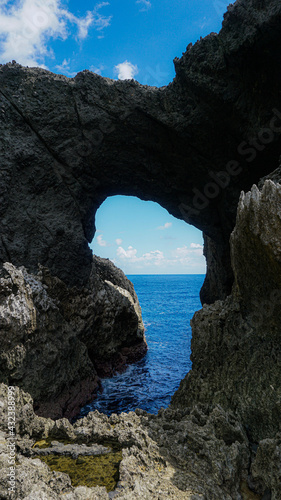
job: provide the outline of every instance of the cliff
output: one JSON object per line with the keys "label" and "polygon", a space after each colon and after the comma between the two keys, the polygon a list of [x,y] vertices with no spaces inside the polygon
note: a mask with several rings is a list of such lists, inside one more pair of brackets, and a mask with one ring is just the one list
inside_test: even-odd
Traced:
{"label": "cliff", "polygon": [[[119,467],[120,481],[113,496],[124,499],[139,498],[209,499],[280,498],[280,432],[281,412],[280,365],[280,236],[281,202],[279,157],[281,149],[281,51],[281,4],[276,0],[239,0],[228,8],[220,34],[210,35],[186,50],[181,59],[175,61],[176,77],[170,85],[159,89],[142,86],[133,81],[116,82],[85,71],[71,79],[36,68],[23,68],[15,63],[0,67],[1,203],[0,209],[1,315],[1,380],[31,392],[38,415],[69,415],[76,410],[76,394],[85,394],[85,400],[99,383],[98,372],[107,373],[144,354],[145,347],[138,303],[131,286],[112,266],[98,259],[93,262],[88,245],[95,232],[95,212],[108,195],[125,194],[156,201],[172,214],[201,229],[204,233],[208,272],[201,294],[203,309],[193,317],[192,368],[173,398],[171,407],[154,416],[138,411],[129,415],[107,417],[94,413],[71,427],[67,421],[53,421],[34,415],[31,397],[16,388],[18,415],[18,494],[26,498],[30,482],[39,482],[42,493],[54,498],[108,498],[106,491],[93,488],[84,491],[71,487],[69,477],[57,475],[38,462],[31,461],[35,439],[69,439],[74,445],[117,443],[123,450],[123,458]],[[121,339],[124,304],[130,328]],[[4,417],[7,387],[2,385],[1,407]],[[3,486],[7,458],[4,454],[0,482]],[[57,407],[42,405],[43,401],[53,402],[55,396]],[[74,380],[79,380],[79,388],[69,389]],[[3,440],[7,440],[7,429],[2,427]]]}
{"label": "cliff", "polygon": [[194,315],[192,322],[192,356],[193,366],[191,371],[181,383],[180,388],[173,398],[173,406],[180,407],[189,406],[199,402],[210,405],[220,404],[238,414],[247,431],[250,441],[256,443],[263,439],[272,438],[280,431],[281,413],[281,394],[280,375],[281,353],[280,344],[281,266],[281,185],[267,179],[260,191],[254,184],[250,192],[241,194],[237,215],[237,222],[230,241],[231,247],[232,263],[235,279],[232,294],[224,301],[218,301],[211,305],[206,305]]}
{"label": "cliff", "polygon": [[29,274],[24,267],[17,268],[9,263],[5,263],[0,278],[0,316],[1,320],[0,338],[1,344],[0,361],[0,376],[2,381],[22,387],[34,397],[36,414],[56,418],[63,416],[71,417],[76,414],[81,406],[93,399],[97,390],[100,386],[100,376],[108,376],[123,369],[126,365],[139,359],[145,355],[147,348],[139,303],[132,284],[110,261],[94,256],[89,280],[85,289],[68,288],[61,280],[50,275],[49,271],[42,266],[37,275]]}
{"label": "cliff", "polygon": [[218,299],[223,299],[230,293],[233,281],[230,259],[229,238],[235,224],[236,210],[241,190],[246,190],[277,166],[281,142],[280,67],[280,7],[279,0],[242,0],[229,7],[220,34],[213,33],[186,50],[181,59],[175,59],[176,78],[169,86],[161,88],[143,86],[134,81],[114,81],[84,70],[73,79],[38,68],[24,68],[17,64],[8,64],[0,67],[1,206],[0,211],[0,263],[11,262],[17,267],[24,265],[29,272],[38,272],[38,262],[70,286],[84,287],[91,273],[91,254],[88,245],[95,233],[95,212],[107,197],[116,194],[135,195],[142,199],[157,202],[175,216],[195,225],[205,233],[208,274],[201,294],[203,303],[211,303]]}

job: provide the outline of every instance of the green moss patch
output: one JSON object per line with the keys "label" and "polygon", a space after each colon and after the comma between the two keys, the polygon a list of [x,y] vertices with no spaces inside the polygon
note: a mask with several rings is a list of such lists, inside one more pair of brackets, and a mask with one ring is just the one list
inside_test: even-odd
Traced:
{"label": "green moss patch", "polygon": [[101,486],[105,486],[108,492],[113,490],[116,488],[119,477],[119,466],[122,459],[122,452],[118,451],[103,455],[93,456],[84,456],[80,455],[76,459],[69,457],[57,455],[40,456],[35,458],[39,458],[49,466],[51,470],[67,473],[71,479],[72,486],[86,486],[90,487]]}
{"label": "green moss patch", "polygon": [[37,448],[42,449],[50,447],[51,443],[51,440],[47,439],[43,439],[41,440],[36,442],[32,447],[33,448]]}

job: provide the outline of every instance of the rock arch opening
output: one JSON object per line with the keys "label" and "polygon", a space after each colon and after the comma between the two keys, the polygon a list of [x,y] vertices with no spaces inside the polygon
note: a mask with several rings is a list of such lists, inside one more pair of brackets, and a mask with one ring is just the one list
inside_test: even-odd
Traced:
{"label": "rock arch opening", "polygon": [[[155,414],[162,407],[167,407],[180,382],[191,368],[191,332],[190,321],[194,313],[201,306],[199,295],[205,276],[205,259],[203,255],[203,238],[199,230],[173,217],[164,209],[155,203],[128,196],[114,196],[107,199],[97,212],[95,221],[96,231],[95,237],[90,247],[98,257],[110,259],[117,267],[122,269],[133,285],[140,303],[148,348],[146,355],[129,366],[117,366],[117,369],[103,374],[102,391],[94,401],[83,408],[81,412],[82,416],[95,409],[107,414],[125,412],[140,408]],[[125,313],[122,328],[127,328]]]}

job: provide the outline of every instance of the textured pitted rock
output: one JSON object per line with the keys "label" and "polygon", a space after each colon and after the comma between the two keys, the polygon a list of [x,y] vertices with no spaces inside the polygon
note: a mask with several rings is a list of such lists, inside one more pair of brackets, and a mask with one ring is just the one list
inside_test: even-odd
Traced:
{"label": "textured pitted rock", "polygon": [[[72,500],[86,498],[100,500],[115,498],[119,500],[164,500],[168,497],[172,500],[241,499],[240,492],[241,479],[247,479],[250,454],[247,437],[239,420],[232,414],[217,406],[210,411],[202,406],[182,411],[169,409],[160,411],[158,415],[151,415],[142,410],[108,417],[96,411],[72,425],[64,419],[55,422],[34,415],[31,397],[16,389],[17,435],[16,498],[25,500],[34,499],[37,485],[37,498],[64,499]],[[122,459],[119,470],[119,481],[115,490],[109,495],[101,488],[73,488],[67,474],[52,471],[38,459],[34,460],[36,454],[35,441],[48,438],[53,441],[58,427],[61,431],[61,439],[67,439],[73,443],[66,445],[82,455],[87,447],[95,449],[101,444],[122,448]],[[7,452],[7,432],[5,420],[8,388],[2,384],[0,388],[1,427],[0,440],[1,457],[0,484],[0,498],[6,498],[7,476],[8,457]],[[30,414],[28,419],[21,405],[27,406]],[[42,435],[38,434],[38,419],[42,424]]]}
{"label": "textured pitted rock", "polygon": [[140,307],[132,283],[109,261],[95,257],[92,266],[92,272],[88,282],[88,287],[83,289],[69,288],[60,280],[52,276],[43,267],[37,275],[29,274],[24,267],[16,268],[12,263],[5,263],[0,281],[0,340],[0,374],[1,380],[12,385],[18,385],[31,393],[34,399],[38,414],[56,418],[63,415],[70,417],[78,412],[80,407],[94,397],[95,391],[100,385],[99,375],[110,374],[143,356],[147,351]]}
{"label": "textured pitted rock", "polygon": [[281,295],[281,185],[266,179],[261,191],[255,186],[246,195],[242,192],[237,213],[237,222],[231,237],[231,248],[232,262],[235,279],[232,295],[224,301],[218,301],[196,313],[191,323],[193,332],[192,345],[192,370],[181,383],[180,388],[173,398],[173,405],[183,407],[199,402],[206,404],[220,404],[235,411],[241,418],[251,440],[257,442],[265,438],[274,438],[275,434],[281,430],[281,389],[280,378],[281,368],[280,317]]}
{"label": "textured pitted rock", "polygon": [[147,345],[144,338],[144,327],[139,302],[132,283],[126,278],[123,272],[107,259],[103,259],[95,256],[91,275],[93,280],[91,288],[94,292],[93,298],[94,304],[92,315],[90,319],[90,332],[84,329],[81,339],[87,346],[91,358],[100,376],[108,376],[113,375],[116,369],[121,370],[128,363],[134,362],[142,358],[147,353]]}
{"label": "textured pitted rock", "polygon": [[261,441],[257,450],[256,455],[251,468],[252,479],[255,487],[258,490],[263,494],[266,492],[272,492],[272,500],[278,500],[280,497],[280,488],[281,466],[281,435],[279,432],[274,439],[266,439]]}
{"label": "textured pitted rock", "polygon": [[[230,6],[219,35],[212,34],[188,49],[181,59],[175,61],[176,77],[168,87],[159,89],[144,87],[133,81],[116,82],[85,71],[71,79],[39,69],[30,69],[11,64],[0,67],[1,201],[0,207],[1,315],[1,379],[29,390],[41,414],[70,415],[93,391],[98,382],[97,371],[111,373],[128,361],[137,359],[145,350],[139,307],[131,287],[110,264],[97,259],[93,263],[88,243],[93,238],[95,211],[108,195],[125,194],[156,201],[177,217],[184,219],[203,230],[209,270],[201,296],[206,305],[193,318],[192,369],[173,398],[172,407],[153,416],[142,411],[108,418],[96,411],[73,426],[65,419],[54,422],[35,415],[31,397],[16,388],[18,456],[17,498],[39,498],[109,498],[105,490],[72,488],[68,476],[50,472],[46,467],[30,458],[32,445],[39,439],[75,441],[75,445],[112,443],[123,448],[119,483],[113,497],[120,499],[213,499],[240,500],[246,484],[260,496],[279,500],[281,400],[280,376],[281,368],[280,335],[280,194],[277,169],[270,181],[268,173],[277,166],[281,148],[281,101],[280,2],[276,0],[241,0]],[[0,494],[5,499],[7,475],[6,387],[1,385],[1,447]],[[230,169],[232,180],[213,197],[210,182],[224,183]],[[241,190],[249,190],[260,182],[250,192],[241,196],[234,230],[238,202]],[[128,314],[123,328],[124,306]],[[134,336],[126,327],[126,321],[134,330]],[[212,193],[206,202],[201,194]]]}
{"label": "textured pitted rock", "polygon": [[[272,325],[268,325],[268,321],[275,321],[278,335],[280,328],[280,322],[279,309],[281,301],[281,184],[266,180],[261,191],[254,185],[249,193],[241,195],[237,213],[237,223],[231,237],[232,260],[235,277],[236,292],[238,299],[248,311],[262,307],[268,307],[272,301],[272,314],[265,314],[264,319],[270,315],[267,319],[268,334],[273,335]],[[268,306],[263,305],[268,301]]]}
{"label": "textured pitted rock", "polygon": [[[0,262],[10,262],[18,267],[24,265],[29,272],[36,273],[40,264],[71,286],[85,286],[91,273],[91,254],[88,245],[95,233],[94,219],[96,210],[107,197],[116,194],[135,195],[142,199],[156,201],[172,214],[193,224],[204,232],[212,241],[207,252],[210,267],[215,259],[218,272],[208,274],[202,294],[202,301],[209,303],[224,298],[230,292],[233,279],[230,266],[229,237],[235,223],[236,209],[241,189],[248,189],[276,164],[281,148],[280,129],[281,109],[280,84],[281,73],[280,32],[280,0],[242,0],[229,7],[220,34],[211,34],[186,50],[181,59],[175,59],[176,78],[169,86],[161,88],[143,86],[133,81],[114,81],[84,70],[73,79],[38,68],[24,68],[16,64],[0,66],[0,129],[1,145]],[[224,188],[214,187],[214,173],[231,171],[231,182]],[[258,146],[246,146],[252,141]],[[201,199],[204,192],[210,197]]]}

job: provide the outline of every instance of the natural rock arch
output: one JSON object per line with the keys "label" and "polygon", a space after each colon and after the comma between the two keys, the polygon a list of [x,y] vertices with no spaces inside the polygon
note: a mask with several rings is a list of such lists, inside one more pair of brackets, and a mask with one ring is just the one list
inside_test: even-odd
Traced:
{"label": "natural rock arch", "polygon": [[[203,39],[176,61],[176,79],[163,89],[144,87],[134,82],[114,82],[85,71],[72,80],[38,69],[27,69],[11,63],[0,68],[0,168],[0,262],[5,264],[0,267],[0,381],[17,388],[0,387],[2,428],[7,438],[8,393],[15,391],[18,416],[15,430],[24,439],[19,446],[19,455],[31,452],[29,436],[34,438],[83,437],[83,444],[99,434],[133,446],[126,452],[122,468],[120,496],[146,491],[151,485],[151,471],[164,470],[155,479],[155,498],[159,496],[158,485],[175,499],[191,496],[219,498],[239,498],[244,478],[258,495],[277,498],[280,492],[281,352],[280,343],[281,237],[281,174],[279,169],[281,104],[280,26],[281,4],[276,0],[239,0],[228,10],[221,33]],[[90,330],[98,318],[106,319],[103,299],[100,307],[97,290],[116,298],[107,310],[110,316],[122,308],[125,299],[137,331],[120,343],[111,328],[113,340],[119,342],[112,355],[141,355],[145,350],[137,299],[125,276],[98,259],[93,261],[88,246],[94,232],[94,212],[107,195],[119,193],[157,201],[177,217],[185,218],[205,232],[208,275],[202,294],[202,301],[210,302],[229,293],[234,274],[232,293],[223,301],[218,301],[195,314],[192,324],[192,369],[182,382],[169,408],[155,417],[141,411],[109,420],[101,414],[90,417],[74,430],[65,419],[57,423],[36,417],[32,410],[32,399],[18,388],[29,391],[37,404],[55,403],[54,414],[70,416],[81,406],[81,391],[88,399],[98,383],[92,357],[97,353],[99,360],[107,346],[104,340],[104,328]],[[52,489],[45,489],[46,474],[40,472],[26,476],[28,459],[19,459],[18,472],[28,478],[17,485],[18,498],[29,493],[32,479],[51,495],[70,487],[51,478]],[[209,183],[215,181],[211,171],[222,172],[218,184],[229,174],[229,162],[236,160],[241,171],[231,174],[232,182],[213,196]],[[233,272],[230,266],[229,236],[234,225],[239,193],[260,182],[240,198],[236,225],[230,240]],[[195,195],[205,190],[212,198],[205,207],[197,206]],[[9,458],[5,453],[0,483],[6,485]],[[50,407],[38,412],[50,416]]]}
{"label": "natural rock arch", "polygon": [[[230,263],[229,236],[234,226],[237,203],[241,189],[247,189],[276,165],[280,151],[280,130],[281,110],[279,81],[281,76],[279,15],[281,6],[278,1],[264,2],[254,0],[237,2],[226,15],[220,35],[212,34],[188,49],[180,60],[175,60],[176,77],[168,87],[159,88],[142,86],[133,81],[113,81],[85,71],[71,79],[37,68],[24,68],[16,64],[8,64],[0,68],[1,150],[0,262],[8,261],[35,271],[41,263],[69,285],[83,286],[88,282],[91,266],[91,253],[87,244],[94,236],[94,213],[108,195],[125,194],[156,201],[172,214],[193,224],[204,232],[208,274],[202,293],[202,302],[210,302],[225,297],[231,290],[233,279]],[[226,188],[218,188],[214,181],[214,173],[229,171],[230,183]],[[198,193],[206,193],[203,199]]]}

